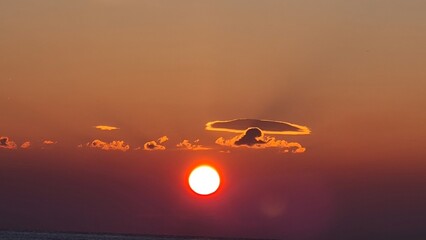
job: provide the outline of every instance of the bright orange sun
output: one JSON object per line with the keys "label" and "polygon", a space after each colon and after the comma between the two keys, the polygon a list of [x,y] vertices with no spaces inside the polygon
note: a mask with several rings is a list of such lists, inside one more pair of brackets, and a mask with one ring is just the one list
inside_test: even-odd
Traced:
{"label": "bright orange sun", "polygon": [[196,193],[200,195],[208,195],[213,193],[219,188],[220,184],[220,177],[218,173],[213,167],[206,165],[196,167],[189,176],[188,181],[190,188]]}

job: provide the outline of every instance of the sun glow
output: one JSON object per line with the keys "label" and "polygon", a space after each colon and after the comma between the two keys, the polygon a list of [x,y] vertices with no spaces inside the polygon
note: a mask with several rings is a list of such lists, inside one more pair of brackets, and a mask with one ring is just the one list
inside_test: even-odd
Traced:
{"label": "sun glow", "polygon": [[196,193],[200,195],[209,195],[213,193],[219,188],[220,184],[220,177],[218,173],[213,167],[207,165],[203,165],[198,167],[193,170],[192,171],[188,179],[188,182],[191,189]]}

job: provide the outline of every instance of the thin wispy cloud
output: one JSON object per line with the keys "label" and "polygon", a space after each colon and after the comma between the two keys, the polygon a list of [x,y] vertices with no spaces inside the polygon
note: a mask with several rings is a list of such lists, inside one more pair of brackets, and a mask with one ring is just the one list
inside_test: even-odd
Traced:
{"label": "thin wispy cloud", "polygon": [[102,125],[98,125],[93,127],[95,128],[102,131],[106,131],[119,130],[120,128],[114,126]]}
{"label": "thin wispy cloud", "polygon": [[203,145],[198,144],[199,140],[198,139],[192,142],[191,142],[188,140],[184,140],[176,145],[177,148],[187,150],[196,150],[194,151],[201,150],[209,150],[210,148],[202,146]]}

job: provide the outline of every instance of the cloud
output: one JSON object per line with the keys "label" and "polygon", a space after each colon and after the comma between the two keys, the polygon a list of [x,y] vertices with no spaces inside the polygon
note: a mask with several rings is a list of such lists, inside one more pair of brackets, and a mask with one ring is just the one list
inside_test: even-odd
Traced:
{"label": "cloud", "polygon": [[52,145],[57,143],[57,142],[50,140],[45,140],[44,139],[43,144],[48,145]]}
{"label": "cloud", "polygon": [[236,133],[244,133],[247,129],[252,128],[256,128],[261,129],[263,133],[268,134],[291,135],[303,135],[310,134],[311,131],[308,127],[286,122],[280,121],[269,120],[255,119],[233,119],[235,120],[219,121],[214,121],[206,123],[206,130],[215,131],[222,131]]}
{"label": "cloud", "polygon": [[264,133],[258,128],[253,127],[255,128],[250,128],[245,131],[245,132],[230,139],[226,139],[222,137],[221,137],[216,140],[216,144],[233,147],[246,146],[256,148],[264,148],[267,142],[265,138]]}
{"label": "cloud", "polygon": [[264,135],[261,129],[253,127],[246,130],[244,134],[238,139],[233,143],[236,145],[245,145],[252,146],[258,144],[263,144],[267,142],[264,139]]}
{"label": "cloud", "polygon": [[306,147],[305,149],[300,143],[294,142],[288,142],[284,140],[278,140],[272,137],[266,137],[267,139],[267,141],[265,145],[267,147],[271,147],[282,148],[283,150],[283,152],[302,153],[306,151]]}
{"label": "cloud", "polygon": [[149,141],[144,144],[144,150],[150,150],[148,151],[159,150],[164,150],[166,149],[165,146],[159,144],[155,141]]}
{"label": "cloud", "polygon": [[144,144],[144,150],[152,151],[155,150],[164,150],[167,148],[161,144],[169,140],[170,139],[166,136],[163,136],[157,139],[159,140],[156,141],[149,141]]}
{"label": "cloud", "polygon": [[120,128],[112,126],[104,125],[98,125],[93,127],[99,130],[106,131],[116,130],[120,129]]}
{"label": "cloud", "polygon": [[130,148],[130,146],[123,141],[113,141],[109,143],[101,141],[102,140],[96,139],[89,143],[87,143],[87,146],[90,147],[95,148],[99,148],[103,150],[117,150],[125,152],[129,150]]}
{"label": "cloud", "polygon": [[0,148],[11,149],[16,149],[17,147],[16,143],[12,141],[7,137],[3,136],[0,136]]}
{"label": "cloud", "polygon": [[159,143],[163,143],[169,140],[167,136],[163,136],[161,137],[157,140],[158,142]]}
{"label": "cloud", "polygon": [[209,150],[210,148],[202,146],[203,145],[197,144],[199,141],[198,139],[192,142],[194,143],[192,143],[188,140],[184,140],[176,145],[177,147],[181,149],[192,150]]}
{"label": "cloud", "polygon": [[30,147],[31,145],[32,144],[28,141],[25,141],[27,142],[22,143],[20,147],[21,148],[26,149]]}
{"label": "cloud", "polygon": [[223,146],[234,147],[246,147],[258,149],[271,148],[279,148],[283,150],[282,152],[286,152],[299,153],[305,152],[306,149],[300,144],[296,142],[288,142],[284,140],[279,140],[273,137],[269,136],[265,136],[263,131],[258,128],[248,128],[245,132],[230,139],[226,139],[221,137],[216,140],[216,144]]}

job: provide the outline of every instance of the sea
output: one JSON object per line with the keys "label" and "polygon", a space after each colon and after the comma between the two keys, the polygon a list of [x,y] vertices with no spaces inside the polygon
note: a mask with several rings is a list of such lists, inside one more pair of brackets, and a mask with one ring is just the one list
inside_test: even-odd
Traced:
{"label": "sea", "polygon": [[24,232],[4,231],[0,231],[0,239],[3,240],[181,240],[185,239],[192,240],[216,240],[220,239],[222,240],[225,238],[194,237],[172,236],[152,236],[126,235],[104,234],[96,234],[74,233],[63,233],[41,232]]}

